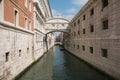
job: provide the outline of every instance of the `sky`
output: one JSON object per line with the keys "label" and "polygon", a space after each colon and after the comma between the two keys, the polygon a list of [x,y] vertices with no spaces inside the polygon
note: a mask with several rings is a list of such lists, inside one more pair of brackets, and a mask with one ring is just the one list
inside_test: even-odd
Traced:
{"label": "sky", "polygon": [[68,19],[72,19],[78,12],[85,4],[88,0],[49,0],[51,9],[52,11],[53,16],[62,16]]}

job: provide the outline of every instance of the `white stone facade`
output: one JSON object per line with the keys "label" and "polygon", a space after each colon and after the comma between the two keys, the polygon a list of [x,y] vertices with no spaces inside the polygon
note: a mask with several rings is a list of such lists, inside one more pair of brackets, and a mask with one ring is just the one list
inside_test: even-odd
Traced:
{"label": "white stone facade", "polygon": [[[119,80],[120,78],[120,48],[119,50],[120,44],[120,26],[119,28],[120,22],[120,14],[119,16],[120,10],[120,0],[90,0],[88,2],[80,11],[72,20],[70,23],[70,30],[71,36],[68,37],[66,34],[65,41],[64,39],[66,46],[65,44],[66,49],[78,57],[93,65],[94,66],[108,74],[118,79]],[[108,1],[103,4],[103,2],[101,1]]]}
{"label": "white stone facade", "polygon": [[52,31],[66,31],[67,28],[69,24],[69,20],[66,19],[60,16],[55,16],[52,18],[48,18],[46,22],[45,29],[46,29],[46,33],[48,33]]}
{"label": "white stone facade", "polygon": [[[46,20],[47,18],[52,17],[52,14],[50,9],[48,0],[35,0],[34,5],[35,3],[34,10],[34,19],[35,25],[34,23],[35,28],[34,31],[35,29],[34,34],[35,34],[34,37],[34,51],[35,51],[34,55],[36,60],[41,57],[44,53],[45,52],[47,51],[46,47],[45,36],[46,32],[45,28]],[[51,38],[55,36],[53,35],[49,35],[48,42],[48,43],[51,43],[49,46],[50,49],[54,44],[54,39]],[[50,42],[49,41],[50,39]]]}
{"label": "white stone facade", "polygon": [[9,80],[13,78],[17,75],[27,67],[34,61],[33,50],[34,45],[33,40],[34,34],[31,32],[26,31],[18,28],[13,28],[15,27],[5,23],[2,23],[0,21],[0,35],[1,33],[0,38],[0,78],[3,80]]}
{"label": "white stone facade", "polygon": [[[3,2],[0,2],[0,11],[3,11],[1,12],[0,13],[0,47],[0,80],[10,80],[14,78],[20,73],[43,55],[46,51],[46,47],[44,39],[46,33],[45,28],[46,18],[51,17],[52,15],[49,7],[49,3],[48,0],[36,0],[34,8],[34,31],[25,29],[18,25],[15,26],[14,24],[8,21],[4,20],[4,9],[3,4],[4,0],[1,1]],[[49,35],[49,37],[51,40],[51,44],[49,46],[50,49],[54,44],[54,35]],[[19,17],[21,18],[20,15]],[[43,3],[44,1],[44,5]]]}

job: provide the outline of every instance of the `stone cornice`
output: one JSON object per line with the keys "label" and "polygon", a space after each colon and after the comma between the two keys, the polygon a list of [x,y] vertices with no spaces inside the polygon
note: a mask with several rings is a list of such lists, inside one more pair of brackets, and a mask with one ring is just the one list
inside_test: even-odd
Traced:
{"label": "stone cornice", "polygon": [[28,15],[28,13],[26,13],[26,11],[19,6],[14,0],[9,0],[18,8],[26,15],[30,17],[29,18],[32,20],[33,20],[33,16],[31,17],[32,16]]}
{"label": "stone cornice", "polygon": [[37,11],[41,16],[44,21],[46,21],[45,17],[43,15],[40,8],[39,7],[38,3],[36,2],[34,2],[34,6],[36,7]]}
{"label": "stone cornice", "polygon": [[42,32],[39,30],[39,29],[35,28],[36,31],[44,35],[46,34]]}
{"label": "stone cornice", "polygon": [[78,13],[76,15],[71,21],[70,23],[73,23],[77,18],[78,20],[78,17],[84,13],[91,5],[97,1],[98,0],[90,0],[81,8],[83,9],[80,9]]}
{"label": "stone cornice", "polygon": [[[0,22],[0,24],[1,26],[2,24],[3,28],[7,28],[20,31],[34,35],[34,32],[26,30],[20,27],[16,27],[13,25],[9,23],[4,21],[5,22]],[[1,28],[1,27],[0,26],[0,28]]]}
{"label": "stone cornice", "polygon": [[71,22],[69,20],[62,17],[55,17],[47,19],[47,21],[57,19],[64,20],[68,22]]}

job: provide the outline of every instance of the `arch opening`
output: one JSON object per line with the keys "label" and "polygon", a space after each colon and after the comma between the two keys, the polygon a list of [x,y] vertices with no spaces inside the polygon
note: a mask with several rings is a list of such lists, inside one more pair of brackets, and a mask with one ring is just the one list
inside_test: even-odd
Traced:
{"label": "arch opening", "polygon": [[[64,43],[63,45],[64,37],[63,38],[64,34],[70,35],[67,31],[61,30],[54,30],[49,32],[48,31],[45,35],[45,38],[46,48],[48,52],[48,48],[49,44],[48,42],[49,38],[48,40],[48,35],[52,33],[53,34],[55,34],[55,32],[59,32],[61,33],[57,36],[56,37],[56,38],[54,42],[55,46],[56,44],[62,46],[63,48]],[[50,39],[50,41],[51,41],[51,40]]]}

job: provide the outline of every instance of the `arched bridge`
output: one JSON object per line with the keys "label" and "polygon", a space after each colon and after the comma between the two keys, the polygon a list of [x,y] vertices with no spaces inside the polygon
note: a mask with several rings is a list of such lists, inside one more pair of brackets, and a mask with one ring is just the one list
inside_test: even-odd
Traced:
{"label": "arched bridge", "polygon": [[70,21],[62,17],[57,17],[59,16],[51,18],[50,18],[46,20],[45,28],[46,30],[45,40],[46,44],[46,48],[48,51],[48,46],[47,39],[48,41],[47,37],[50,33],[57,32],[63,32],[69,34],[68,32],[69,28],[68,30],[69,22]]}
{"label": "arched bridge", "polygon": [[46,35],[47,34],[51,32],[57,32],[55,31],[62,32],[67,32],[69,23],[69,20],[66,19],[62,17],[55,17],[47,19],[45,27],[46,31]]}

